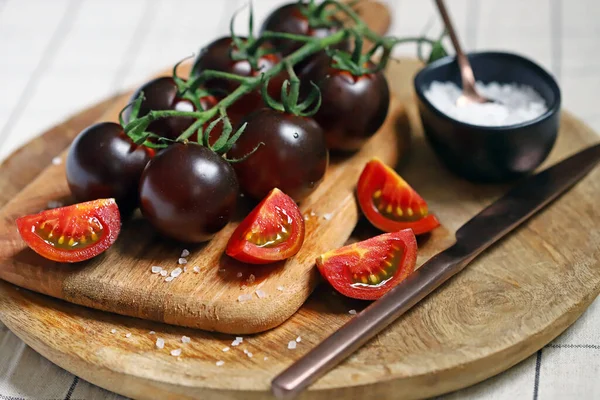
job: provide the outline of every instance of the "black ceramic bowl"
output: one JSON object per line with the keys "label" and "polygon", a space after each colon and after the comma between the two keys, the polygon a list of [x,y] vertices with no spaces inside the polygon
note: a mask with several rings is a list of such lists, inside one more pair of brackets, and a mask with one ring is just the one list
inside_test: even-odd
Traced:
{"label": "black ceramic bowl", "polygon": [[429,64],[416,75],[414,83],[418,99],[419,110],[426,136],[436,153],[451,170],[466,179],[482,182],[494,182],[505,181],[517,178],[532,171],[544,161],[552,149],[558,133],[561,99],[560,89],[552,76],[537,64],[519,55],[501,52],[483,52],[468,54],[476,79],[485,83],[491,82],[524,84],[532,87],[545,99],[548,110],[536,119],[513,125],[494,127],[473,125],[456,120],[436,109],[424,95],[425,91],[433,81],[452,81],[460,87],[460,77],[458,67],[454,57],[446,57]]}

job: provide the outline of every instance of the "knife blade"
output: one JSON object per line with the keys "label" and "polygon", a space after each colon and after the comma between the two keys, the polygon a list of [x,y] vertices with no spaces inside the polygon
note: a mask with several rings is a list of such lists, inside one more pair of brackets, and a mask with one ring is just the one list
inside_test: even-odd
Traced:
{"label": "knife blade", "polygon": [[545,170],[524,180],[509,192],[468,221],[457,231],[455,244],[434,256],[393,289],[368,307],[279,375],[272,381],[271,388],[274,395],[280,399],[293,397],[299,393],[351,354],[451,277],[465,268],[467,264],[489,247],[545,206],[554,200],[590,172],[600,162],[600,143],[581,151]]}

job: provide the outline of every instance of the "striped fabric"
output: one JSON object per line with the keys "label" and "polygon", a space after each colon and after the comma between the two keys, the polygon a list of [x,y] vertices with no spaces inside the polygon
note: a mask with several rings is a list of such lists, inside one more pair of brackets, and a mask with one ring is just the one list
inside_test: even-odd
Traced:
{"label": "striped fabric", "polygon": [[[230,14],[245,3],[241,0],[0,0],[0,160],[38,133],[111,94],[141,82],[149,75],[189,55],[220,34],[226,34]],[[525,54],[537,61],[557,77],[563,90],[564,106],[600,132],[600,109],[597,102],[600,85],[600,4],[597,0],[446,0],[467,48],[508,50]],[[600,399],[600,305],[597,301],[573,326],[551,344],[510,370],[475,386],[443,397],[450,399]],[[36,353],[0,324],[0,400],[43,399],[121,399],[121,397],[90,384],[57,367]],[[394,12],[393,35],[417,35],[427,28],[432,35],[440,32],[441,26],[431,0],[387,0]],[[259,21],[282,0],[254,0],[256,17]],[[397,50],[398,54],[415,55],[415,47],[405,46]],[[244,31],[245,23],[241,17],[236,25],[240,32]]]}

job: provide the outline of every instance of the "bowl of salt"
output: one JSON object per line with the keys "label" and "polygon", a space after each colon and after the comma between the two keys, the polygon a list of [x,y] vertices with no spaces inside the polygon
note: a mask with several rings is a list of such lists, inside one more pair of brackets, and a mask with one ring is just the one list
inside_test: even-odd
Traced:
{"label": "bowl of salt", "polygon": [[476,86],[479,93],[493,101],[485,104],[474,103],[458,106],[455,102],[461,93],[459,69],[454,57],[449,56],[429,64],[416,75],[414,81],[420,115],[426,137],[439,157],[452,171],[469,180],[481,182],[499,182],[515,179],[533,171],[545,160],[553,147],[558,133],[561,99],[559,86],[550,74],[531,60],[515,54],[502,52],[481,52],[468,54],[477,81]]}

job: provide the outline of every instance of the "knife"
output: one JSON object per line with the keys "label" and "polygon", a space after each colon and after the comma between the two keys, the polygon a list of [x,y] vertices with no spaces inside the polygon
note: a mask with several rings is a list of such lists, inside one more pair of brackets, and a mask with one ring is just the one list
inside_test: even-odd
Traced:
{"label": "knife", "polygon": [[535,175],[527,178],[501,198],[486,208],[463,225],[456,233],[456,243],[433,257],[398,285],[368,307],[279,375],[272,382],[271,387],[274,395],[281,399],[294,397],[311,384],[355,351],[447,280],[465,268],[468,263],[535,213],[558,197],[586,175],[600,160],[600,144],[596,144]]}

